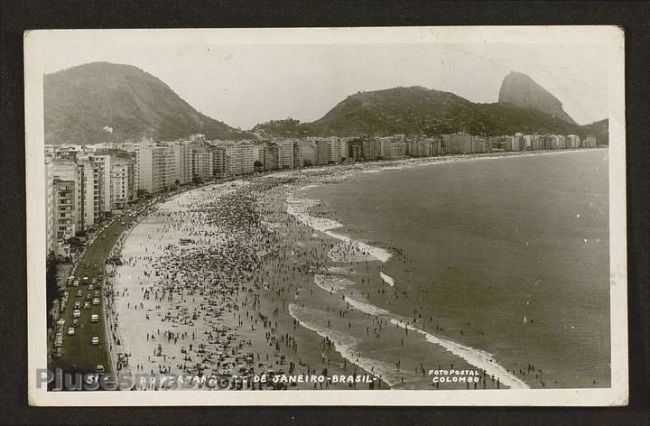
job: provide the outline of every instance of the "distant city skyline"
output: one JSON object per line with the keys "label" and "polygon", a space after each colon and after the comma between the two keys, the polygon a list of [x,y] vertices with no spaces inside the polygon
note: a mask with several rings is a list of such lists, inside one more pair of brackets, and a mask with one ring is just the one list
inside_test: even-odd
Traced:
{"label": "distant city skyline", "polygon": [[473,102],[496,103],[501,82],[510,71],[524,72],[560,100],[566,112],[580,124],[586,124],[606,118],[608,112],[607,61],[602,58],[602,45],[586,43],[489,43],[355,44],[235,44],[213,43],[214,38],[204,37],[202,42],[177,37],[175,43],[158,43],[135,33],[133,37],[119,39],[108,34],[97,34],[90,38],[82,32],[64,32],[66,37],[53,37],[48,40],[49,48],[45,51],[44,72],[50,73],[91,62],[103,61],[133,65],[159,78],[194,108],[209,116],[241,129],[247,129],[265,121],[293,118],[307,123],[319,119],[338,103],[354,93],[403,86],[418,86],[455,93]]}

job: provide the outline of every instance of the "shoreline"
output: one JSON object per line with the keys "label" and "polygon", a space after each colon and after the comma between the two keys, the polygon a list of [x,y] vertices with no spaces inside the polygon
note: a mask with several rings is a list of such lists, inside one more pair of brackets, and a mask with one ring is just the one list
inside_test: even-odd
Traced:
{"label": "shoreline", "polygon": [[[344,295],[342,297],[351,308],[371,317],[384,319],[398,328],[404,328],[407,336],[409,329],[425,338],[427,342],[443,348],[467,363],[471,368],[477,368],[497,382],[497,388],[502,384],[513,389],[527,389],[528,385],[494,361],[493,354],[452,341],[416,327],[414,321],[372,304],[366,300],[362,301],[355,298]],[[323,216],[314,217],[309,214],[312,209],[320,204],[320,200],[308,199],[296,199],[294,193],[304,189],[299,187],[287,197],[287,212],[305,225],[334,239],[343,241],[344,247],[338,250],[341,254],[334,256],[330,253],[338,247],[336,246],[327,254],[331,261],[351,265],[370,262],[379,262],[378,276],[383,284],[394,290],[395,283],[393,278],[381,271],[381,265],[389,261],[393,255],[390,251],[354,239],[345,235],[332,233],[330,229],[337,229],[345,225]],[[334,275],[338,280],[329,287],[324,282],[323,276],[316,274],[314,281],[319,288],[332,294],[348,289],[350,285],[341,285],[340,277]],[[350,344],[344,340],[336,348],[342,355],[351,361],[355,354],[349,349]],[[302,321],[293,315],[304,326],[324,337],[329,336],[327,332],[306,321]],[[372,366],[377,363],[366,359],[358,365],[367,371],[363,364]],[[309,182],[308,187],[312,188],[321,185]],[[389,382],[392,386],[396,386],[398,382]]]}
{"label": "shoreline", "polygon": [[[550,385],[552,387],[563,386],[557,382],[565,383],[565,376],[556,372],[554,376],[553,373],[554,367],[558,367],[548,361],[548,354],[542,355],[538,361],[537,356],[531,357],[531,352],[529,351],[528,357],[518,359],[511,356],[506,352],[504,353],[499,344],[498,340],[486,342],[483,336],[482,330],[475,329],[473,333],[470,328],[470,334],[464,325],[457,321],[457,325],[454,325],[453,317],[447,317],[449,318],[444,318],[446,322],[445,329],[449,328],[439,335],[445,338],[442,340],[450,340],[454,342],[463,342],[463,345],[470,348],[500,348],[494,352],[494,349],[485,352],[480,349],[475,350],[478,359],[474,363],[475,366],[482,358],[486,358],[483,354],[488,352],[500,354],[500,356],[504,357],[505,364],[501,364],[507,366],[507,369],[501,370],[501,373],[505,372],[512,376],[518,368],[519,372],[514,375],[525,379],[529,382],[528,384],[533,387],[546,387]],[[390,239],[387,233],[381,233],[382,238],[379,237],[379,234],[375,235],[371,229],[365,228],[361,225],[360,218],[358,215],[343,215],[347,219],[340,219],[339,217],[337,208],[341,207],[341,201],[337,204],[331,205],[329,201],[325,202],[328,198],[323,198],[323,202],[319,201],[323,195],[329,198],[340,192],[333,189],[328,189],[324,187],[323,191],[317,189],[303,196],[308,197],[309,202],[312,206],[313,215],[319,218],[326,217],[330,220],[338,221],[337,223],[342,221],[345,225],[346,233],[348,232],[352,237],[371,244],[381,247],[386,247],[395,243],[395,241]],[[393,276],[393,272],[397,272],[396,268],[401,269],[405,268],[408,270],[412,268],[408,264],[411,260],[402,257],[401,248],[399,247],[391,248],[393,247],[387,247],[392,250],[395,258],[390,260],[390,266],[387,271],[389,271],[391,278],[397,278],[399,290],[404,290],[408,289],[409,292],[414,291],[419,292],[419,286],[409,285],[410,279],[406,277],[409,277],[411,272],[406,272],[402,271]],[[588,371],[584,373],[585,377],[580,379],[582,381],[580,386],[589,387],[593,387],[602,386],[602,383],[609,383],[607,376],[602,375],[604,368],[602,364],[598,364],[598,368],[594,371],[593,376]],[[372,302],[377,306],[373,308],[376,312],[367,312],[376,316],[386,315],[386,309],[392,312],[390,298],[382,297],[375,295],[371,298],[378,302]],[[359,183],[365,181],[366,183],[365,189],[368,190],[368,185],[373,185],[368,182],[374,182],[377,184],[374,178],[372,180],[368,179],[364,179],[360,174],[352,183],[346,184],[347,188],[342,193],[347,197],[344,199],[354,198],[354,190]],[[369,278],[373,284],[377,286],[382,285],[391,286],[388,282],[384,280],[381,274],[384,273],[384,268],[379,268],[379,270],[370,274]],[[544,381],[534,380],[541,378],[541,368],[539,370],[539,374],[530,375],[525,373],[530,373],[529,367],[527,367],[524,360],[528,360],[528,366],[533,365],[541,364],[539,367],[544,367],[545,377]],[[378,182],[383,182],[383,185],[390,185],[391,180],[385,177]],[[427,328],[433,335],[437,335],[438,326],[436,323],[435,329]],[[403,309],[395,311],[408,317],[408,310]],[[570,330],[574,330],[572,324],[576,324],[569,321],[568,325],[564,325],[564,329],[570,328]],[[519,312],[523,311],[526,313],[527,308],[523,307],[521,308],[516,308],[513,312]],[[381,198],[370,198],[376,202],[379,200],[386,202],[386,197]],[[387,291],[397,295],[398,292],[393,292],[394,289],[386,287]],[[368,303],[359,305],[361,310],[368,307]],[[372,214],[372,208],[368,209],[364,209],[364,213]],[[472,166],[465,166],[464,172],[470,171]],[[540,326],[536,325],[533,329],[541,331]],[[565,160],[560,164],[567,164],[567,161],[572,162],[573,160]],[[459,339],[453,338],[454,334],[450,334],[453,330],[458,338]],[[532,328],[525,333],[535,333]],[[579,363],[575,366],[579,365],[582,369],[587,368]],[[500,166],[490,166],[491,171],[492,170]],[[602,240],[596,240],[594,236],[593,243],[596,243]],[[583,150],[574,150],[573,152],[586,152]],[[524,325],[528,322],[525,315],[524,318]],[[604,153],[602,154],[596,154],[597,157],[608,154]],[[519,314],[519,324],[521,324],[521,314]],[[463,338],[462,334],[463,329],[465,329],[465,334]],[[581,236],[580,239],[580,243],[582,246],[583,241]],[[542,318],[536,318],[534,323],[538,324],[537,320]],[[512,324],[517,329],[516,321]],[[414,172],[421,176],[422,172]],[[568,320],[559,322],[566,324]],[[368,295],[362,293],[362,296],[367,297]],[[411,252],[409,257],[413,257],[413,253]],[[547,362],[541,362],[544,358]],[[481,331],[480,336],[478,335],[478,331]],[[550,375],[545,372],[551,371]],[[418,301],[412,300],[414,304]],[[570,321],[577,321],[576,318]],[[581,215],[577,215],[579,220]],[[408,298],[408,295],[404,294],[404,296]],[[445,312],[449,313],[451,311],[447,310]],[[594,158],[593,156],[585,158]],[[497,159],[502,157],[493,157]],[[363,273],[363,271],[358,271],[359,273]],[[593,377],[593,386],[591,382]],[[402,296],[403,295],[399,295],[401,300]],[[578,212],[583,213],[579,209]],[[527,301],[525,305],[529,305]],[[507,315],[510,317],[512,313]],[[555,334],[551,333],[551,337]],[[501,345],[505,342],[501,341]],[[535,281],[535,286],[538,284]],[[573,364],[565,364],[568,365],[575,365]],[[442,330],[442,323],[441,325],[441,332]],[[458,336],[459,331],[461,335]],[[589,384],[586,383],[588,379]],[[384,239],[388,237],[388,240]],[[588,202],[589,200],[583,202]],[[435,306],[435,304],[430,306]],[[576,329],[578,328],[577,324]]]}
{"label": "shoreline", "polygon": [[[336,176],[349,170],[362,173],[379,171],[383,169],[391,169],[409,167],[414,167],[432,164],[439,164],[451,161],[464,161],[490,158],[519,157],[530,155],[540,155],[558,153],[581,152],[585,149],[576,150],[542,151],[505,153],[473,155],[466,155],[449,157],[416,158],[403,160],[381,161],[369,163],[362,163],[338,165],[287,171],[279,171],[259,176],[254,176],[241,179],[242,181],[253,182],[275,180],[290,177],[294,175],[317,175],[322,174],[329,177]],[[152,208],[152,212],[142,218],[143,222],[163,205],[186,194],[192,192],[211,190],[226,186],[233,181],[211,182],[201,186],[181,191],[156,203]],[[348,243],[353,240],[347,236],[338,234],[330,231],[343,225],[334,222],[326,223],[326,227],[333,226],[323,231],[317,230],[324,233],[327,237]],[[120,239],[123,244],[130,236],[132,232],[140,223],[130,228]],[[362,245],[361,252],[367,254],[376,248]],[[345,260],[328,256],[330,261]],[[390,285],[385,279],[384,284]],[[325,290],[322,286],[319,290]],[[305,189],[302,187],[297,190]],[[314,184],[308,184],[307,187]],[[370,254],[371,257],[377,257]]]}
{"label": "shoreline", "polygon": [[[162,204],[132,231],[124,245],[122,255],[130,269],[126,273],[140,273],[129,285],[120,278],[120,270],[116,275],[114,293],[122,338],[121,347],[124,353],[130,353],[128,367],[132,370],[155,373],[151,363],[160,367],[159,373],[175,372],[179,370],[201,374],[207,371],[220,374],[237,372],[249,377],[252,368],[259,374],[270,369],[279,370],[289,368],[290,372],[306,370],[304,375],[315,374],[313,366],[316,362],[313,351],[295,356],[297,348],[291,327],[291,321],[269,320],[273,316],[278,317],[278,306],[263,308],[268,302],[259,293],[271,294],[266,284],[238,268],[237,262],[226,261],[235,272],[231,279],[244,272],[243,282],[225,280],[223,286],[212,286],[208,281],[220,278],[214,269],[202,271],[198,276],[193,273],[192,265],[203,249],[199,248],[183,260],[173,260],[163,252],[169,248],[174,253],[173,240],[183,235],[183,222],[171,223],[155,221],[166,215],[175,215],[171,204],[186,203],[197,207],[196,195],[202,196],[201,192],[222,192],[218,198],[228,197],[229,185],[217,185],[188,193]],[[154,347],[154,355],[147,356],[145,351],[135,348],[144,344],[144,338],[135,336],[148,327],[147,321],[137,321],[138,313],[146,312],[146,317],[159,330],[146,335],[146,342],[166,336],[162,343],[147,344]],[[152,276],[181,271],[194,277],[198,281],[178,285],[158,282]],[[254,254],[243,245],[239,250],[229,245],[248,240],[236,237],[225,243],[229,250],[212,253],[220,257],[235,253],[241,261]],[[212,352],[206,349],[203,360],[193,367],[189,363],[195,363],[197,354],[197,346],[221,345],[223,349],[214,351],[225,353],[216,360],[210,360]],[[211,248],[218,247],[220,243],[208,234],[216,230],[203,227],[201,231],[192,231],[190,239],[205,233]],[[228,209],[238,202],[233,198],[227,198],[227,202],[213,205],[218,209]],[[237,191],[251,186],[242,182],[236,190],[230,191],[237,199],[243,198]],[[136,241],[136,237],[154,241],[145,247]],[[239,220],[239,216],[224,211],[227,220]],[[220,338],[210,338],[213,329],[219,329]],[[202,238],[191,244],[207,248]],[[211,306],[208,317],[196,309],[204,310],[207,305]],[[257,239],[255,230],[243,230],[231,232],[254,232],[248,236]],[[140,323],[136,330],[127,324]],[[134,269],[136,264],[141,262],[140,271]],[[195,220],[191,226],[196,227],[200,224]],[[172,230],[177,224],[180,228],[177,232]],[[183,313],[194,309],[194,314]],[[199,214],[211,214],[206,210]],[[173,306],[165,302],[173,300]],[[221,230],[217,237],[223,237]]]}

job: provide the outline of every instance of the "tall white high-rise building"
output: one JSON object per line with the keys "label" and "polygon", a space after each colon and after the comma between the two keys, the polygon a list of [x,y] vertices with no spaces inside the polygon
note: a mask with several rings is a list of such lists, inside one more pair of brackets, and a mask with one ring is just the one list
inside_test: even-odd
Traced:
{"label": "tall white high-rise building", "polygon": [[179,185],[184,185],[190,182],[192,177],[191,174],[192,163],[191,150],[188,142],[184,141],[179,141],[172,144],[172,148],[174,152],[175,170],[175,184],[177,180]]}
{"label": "tall white high-rise building", "polygon": [[173,147],[164,145],[153,145],[145,144],[136,148],[136,163],[138,190],[143,190],[149,193],[155,193],[161,191],[174,185],[176,178],[176,164]]}
{"label": "tall white high-rise building", "polygon": [[47,253],[54,252],[55,248],[54,223],[53,184],[52,167],[52,160],[46,153],[45,170],[45,190],[46,234],[46,249]]}
{"label": "tall white high-rise building", "polygon": [[294,145],[292,140],[275,140],[274,142],[278,148],[278,169],[290,169],[294,167],[294,150],[293,145]]}
{"label": "tall white high-rise building", "polygon": [[121,212],[128,207],[128,202],[132,200],[134,196],[134,187],[133,183],[134,179],[133,167],[133,163],[131,159],[116,157],[111,161],[110,189],[111,213]]}
{"label": "tall white high-rise building", "polygon": [[102,215],[102,196],[104,179],[103,178],[103,165],[96,162],[92,156],[83,156],[78,159],[78,163],[80,170],[80,179],[81,195],[80,212],[81,218],[84,228],[94,226],[100,219]]}
{"label": "tall white high-rise building", "polygon": [[203,181],[212,178],[214,174],[214,165],[213,152],[206,147],[197,147],[192,149],[192,179],[197,180],[201,180]]}
{"label": "tall white high-rise building", "polygon": [[74,197],[75,203],[73,207],[75,227],[77,232],[81,231],[84,227],[83,218],[81,214],[82,202],[83,202],[82,179],[81,171],[76,161],[71,159],[54,158],[51,162],[48,168],[49,172],[49,176],[48,180],[50,185],[52,185],[54,179],[58,179],[62,181],[73,181],[75,185],[74,192],[75,190]]}
{"label": "tall white high-rise building", "polygon": [[103,180],[100,186],[101,212],[105,214],[110,214],[112,206],[111,205],[111,162],[112,158],[111,155],[106,154],[98,155],[93,155],[94,160],[101,169],[101,176]]}
{"label": "tall white high-rise building", "polygon": [[257,147],[251,144],[241,144],[237,145],[233,144],[226,147],[226,151],[228,170],[228,175],[233,176],[246,175],[254,173],[254,165]]}
{"label": "tall white high-rise building", "polygon": [[48,253],[52,252],[56,255],[69,256],[69,246],[66,241],[75,235],[80,230],[79,213],[78,207],[80,199],[79,177],[76,164],[73,160],[56,158],[47,160],[45,165],[46,177],[46,248]]}
{"label": "tall white high-rise building", "polygon": [[341,159],[341,148],[340,139],[336,137],[331,137],[327,139],[327,163],[340,163]]}
{"label": "tall white high-rise building", "polygon": [[228,172],[228,157],[226,154],[226,149],[222,146],[217,146],[212,148],[213,152],[213,168],[214,176],[218,178],[222,178],[226,176]]}

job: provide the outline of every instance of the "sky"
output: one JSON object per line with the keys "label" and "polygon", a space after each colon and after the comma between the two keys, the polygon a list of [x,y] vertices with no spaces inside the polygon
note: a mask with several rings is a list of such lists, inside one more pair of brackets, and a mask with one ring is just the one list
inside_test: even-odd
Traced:
{"label": "sky", "polygon": [[41,51],[43,73],[49,73],[89,62],[102,61],[134,65],[159,78],[197,110],[234,127],[249,129],[258,123],[276,119],[294,118],[306,122],[317,120],[346,97],[360,91],[378,90],[401,86],[420,86],[454,93],[474,102],[496,103],[501,82],[511,70],[526,73],[560,100],[566,112],[580,124],[586,124],[608,117],[608,62],[602,45],[583,38],[577,43],[563,37],[522,42],[516,38],[500,37],[493,43],[483,38],[467,37],[434,37],[430,40],[401,38],[387,42],[374,40],[334,37],[322,37],[306,44],[294,34],[280,42],[260,34],[230,43],[219,33],[203,32],[198,36],[184,37],[182,33],[171,37],[129,37],[124,33],[99,33],[96,37],[68,32],[49,37]]}

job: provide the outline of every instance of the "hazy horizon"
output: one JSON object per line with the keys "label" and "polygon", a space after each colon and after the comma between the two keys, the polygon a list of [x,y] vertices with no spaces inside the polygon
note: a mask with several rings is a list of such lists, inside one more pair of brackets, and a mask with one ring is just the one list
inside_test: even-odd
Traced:
{"label": "hazy horizon", "polygon": [[262,122],[292,118],[305,122],[316,121],[348,96],[358,92],[415,86],[450,92],[476,103],[496,103],[502,79],[512,70],[528,75],[562,102],[564,110],[579,124],[588,124],[608,117],[607,61],[603,59],[600,45],[580,43],[480,43],[330,44],[212,44],[209,38],[198,44],[194,39],[188,45],[178,36],[175,43],[154,43],[142,37],[118,37],[101,34],[96,37],[72,36],[68,33],[65,37],[50,37],[43,72],[47,74],[92,62],[105,62],[133,65],[157,77],[193,107],[206,115],[232,126],[247,130]]}

